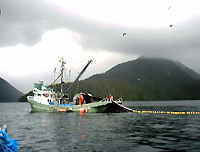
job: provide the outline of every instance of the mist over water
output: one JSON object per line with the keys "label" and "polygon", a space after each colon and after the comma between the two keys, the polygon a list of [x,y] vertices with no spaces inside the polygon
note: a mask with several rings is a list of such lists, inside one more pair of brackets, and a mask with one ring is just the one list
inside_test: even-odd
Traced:
{"label": "mist over water", "polygon": [[[21,150],[23,152],[69,152],[83,151],[100,152],[132,151],[143,152],[161,152],[178,151],[182,152],[187,151],[191,152],[200,150],[200,145],[199,141],[200,137],[200,116],[196,115],[172,115],[150,114],[118,113],[105,114],[103,113],[87,113],[81,116],[79,113],[30,113],[30,107],[28,103],[0,103],[0,125],[7,124],[9,133],[20,142]],[[149,109],[156,110],[179,111],[200,111],[200,101],[158,101],[154,102],[129,102],[123,103],[130,107],[145,110]]]}

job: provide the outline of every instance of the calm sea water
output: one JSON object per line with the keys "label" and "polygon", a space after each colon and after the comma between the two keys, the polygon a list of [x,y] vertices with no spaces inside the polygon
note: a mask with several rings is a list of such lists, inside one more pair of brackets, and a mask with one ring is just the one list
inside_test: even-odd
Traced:
{"label": "calm sea water", "polygon": [[[0,125],[7,124],[8,126],[9,133],[20,142],[20,151],[25,152],[130,152],[167,152],[178,151],[182,152],[186,151],[191,152],[200,152],[200,116],[194,115],[181,116],[154,114],[115,113],[108,114],[100,113],[86,113],[85,115],[81,115],[78,113],[30,113],[30,107],[28,103],[0,103]],[[139,109],[147,109],[171,111],[200,111],[200,101],[174,101],[166,102],[162,101],[158,102],[126,102],[125,104],[130,107],[135,107]]]}

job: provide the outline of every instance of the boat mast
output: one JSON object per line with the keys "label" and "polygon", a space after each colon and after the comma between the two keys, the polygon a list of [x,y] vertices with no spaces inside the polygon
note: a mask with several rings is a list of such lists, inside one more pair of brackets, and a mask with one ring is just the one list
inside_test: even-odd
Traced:
{"label": "boat mast", "polygon": [[64,80],[63,82],[64,77],[64,73],[65,67],[66,62],[65,62],[63,57],[60,57],[62,58],[58,61],[61,63],[60,73],[58,77],[56,78],[52,84],[54,84],[60,77],[61,83],[61,91],[60,89],[61,93],[65,92],[63,91],[64,85]]}
{"label": "boat mast", "polygon": [[64,76],[64,72],[66,61],[65,63],[63,56],[59,61],[61,64],[60,74],[61,73],[60,75],[61,79],[61,93],[63,93],[63,89],[64,81],[63,80]]}

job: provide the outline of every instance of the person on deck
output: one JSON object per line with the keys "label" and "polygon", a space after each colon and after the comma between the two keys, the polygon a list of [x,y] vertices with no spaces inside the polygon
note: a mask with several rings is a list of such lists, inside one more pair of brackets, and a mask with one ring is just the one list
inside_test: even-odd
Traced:
{"label": "person on deck", "polygon": [[113,101],[113,96],[111,94],[107,97],[108,99],[108,101]]}
{"label": "person on deck", "polygon": [[85,99],[84,98],[82,94],[80,94],[79,99],[79,104],[82,105],[83,104]]}

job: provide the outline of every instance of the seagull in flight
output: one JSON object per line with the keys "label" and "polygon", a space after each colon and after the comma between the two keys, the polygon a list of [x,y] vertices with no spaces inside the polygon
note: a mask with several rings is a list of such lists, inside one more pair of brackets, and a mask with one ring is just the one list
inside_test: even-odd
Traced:
{"label": "seagull in flight", "polygon": [[127,35],[127,33],[123,33],[122,35],[123,37]]}

